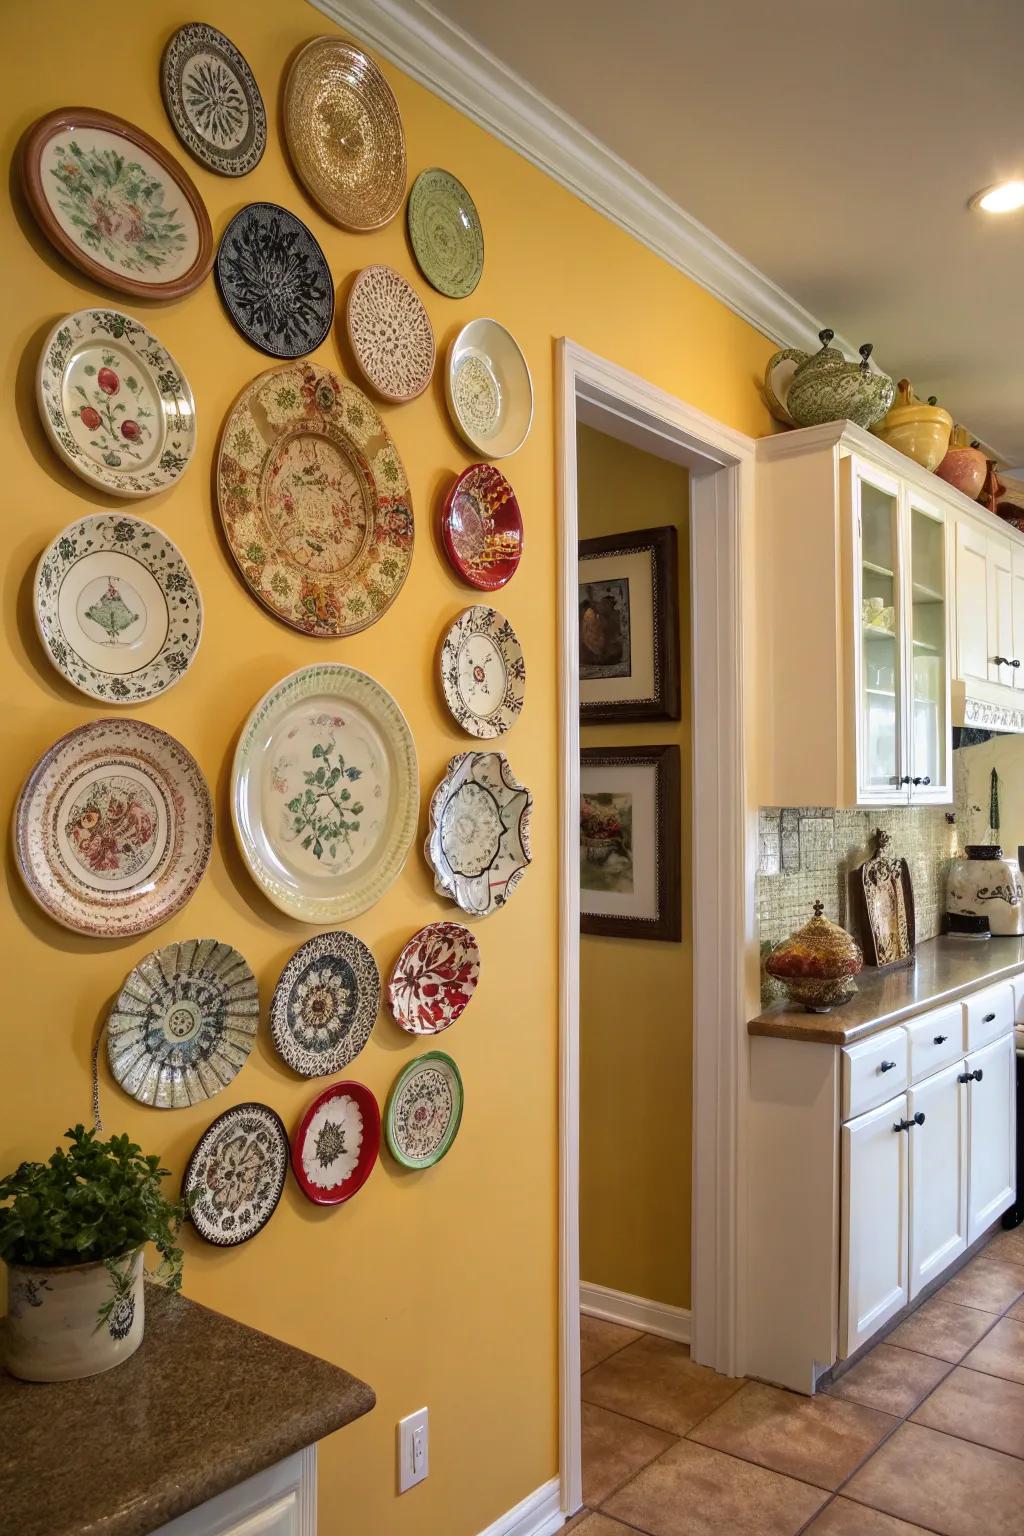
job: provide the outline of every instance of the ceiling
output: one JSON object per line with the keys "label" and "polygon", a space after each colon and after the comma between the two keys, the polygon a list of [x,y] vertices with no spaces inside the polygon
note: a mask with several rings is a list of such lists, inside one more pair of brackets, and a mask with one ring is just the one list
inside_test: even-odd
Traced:
{"label": "ceiling", "polygon": [[885,370],[911,378],[919,396],[933,394],[1012,467],[1024,464],[1024,211],[996,219],[967,211],[967,198],[998,179],[1024,175],[1024,5],[1015,0],[863,0],[840,7],[817,0],[629,0],[515,0],[432,0],[433,6],[814,314],[854,344],[871,341]]}

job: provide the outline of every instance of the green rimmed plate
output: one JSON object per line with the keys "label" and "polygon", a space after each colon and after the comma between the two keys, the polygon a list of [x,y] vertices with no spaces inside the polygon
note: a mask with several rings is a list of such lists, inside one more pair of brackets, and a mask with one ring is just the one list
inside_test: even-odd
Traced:
{"label": "green rimmed plate", "polygon": [[407,1065],[399,1075],[390,1092],[385,1112],[385,1133],[389,1150],[398,1162],[411,1169],[423,1169],[434,1165],[446,1155],[458,1134],[463,1111],[464,1093],[461,1076],[454,1060],[444,1052],[426,1052]]}
{"label": "green rimmed plate", "polygon": [[448,171],[435,167],[423,171],[414,182],[407,205],[407,224],[415,258],[425,278],[437,291],[451,298],[466,298],[476,289],[482,275],[484,256],[484,238],[478,214],[472,198],[462,183]]}

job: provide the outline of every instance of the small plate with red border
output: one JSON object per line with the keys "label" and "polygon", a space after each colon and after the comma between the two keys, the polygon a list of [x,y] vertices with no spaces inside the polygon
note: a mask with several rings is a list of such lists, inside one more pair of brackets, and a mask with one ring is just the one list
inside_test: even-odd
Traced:
{"label": "small plate with red border", "polygon": [[377,1161],[381,1138],[380,1110],[375,1097],[367,1087],[355,1081],[342,1081],[331,1085],[316,1097],[306,1109],[292,1143],[292,1165],[297,1180],[305,1195],[316,1204],[335,1205],[348,1200],[363,1186]]}
{"label": "small plate with red border", "polygon": [[515,493],[505,476],[493,465],[479,462],[461,473],[449,490],[442,508],[440,522],[441,539],[447,557],[454,570],[470,585],[481,590],[492,591],[504,586],[516,572],[523,549],[523,522]]}

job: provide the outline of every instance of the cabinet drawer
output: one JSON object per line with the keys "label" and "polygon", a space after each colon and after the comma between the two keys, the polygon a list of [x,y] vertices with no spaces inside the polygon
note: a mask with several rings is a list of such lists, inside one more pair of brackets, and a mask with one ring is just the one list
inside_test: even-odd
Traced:
{"label": "cabinet drawer", "polygon": [[964,1051],[977,1050],[1013,1029],[1014,1015],[1014,993],[1009,983],[1004,982],[970,996],[963,1001],[964,1037]]}
{"label": "cabinet drawer", "polygon": [[915,1084],[933,1073],[942,1070],[964,1055],[964,1023],[961,1004],[953,1004],[908,1023],[905,1027],[909,1041],[910,1061],[909,1065],[910,1081]]}
{"label": "cabinet drawer", "polygon": [[908,1082],[908,1039],[905,1030],[897,1027],[882,1032],[856,1044],[842,1048],[842,1119],[846,1120],[870,1110],[903,1091]]}

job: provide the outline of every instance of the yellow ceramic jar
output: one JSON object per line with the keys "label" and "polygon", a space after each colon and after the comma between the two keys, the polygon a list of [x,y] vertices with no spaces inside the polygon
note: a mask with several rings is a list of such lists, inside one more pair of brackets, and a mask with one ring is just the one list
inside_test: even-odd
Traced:
{"label": "yellow ceramic jar", "polygon": [[896,401],[884,418],[869,430],[931,472],[943,461],[948,449],[954,421],[947,411],[933,402],[923,403],[916,398],[909,380],[901,379],[897,387]]}

